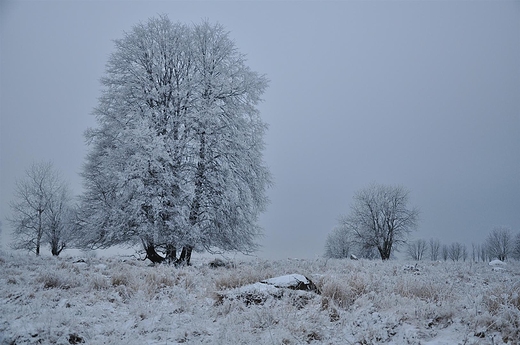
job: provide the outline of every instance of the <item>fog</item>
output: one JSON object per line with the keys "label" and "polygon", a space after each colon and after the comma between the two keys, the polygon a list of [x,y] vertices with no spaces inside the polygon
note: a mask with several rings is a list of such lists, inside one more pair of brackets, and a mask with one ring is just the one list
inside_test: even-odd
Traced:
{"label": "fog", "polygon": [[83,136],[84,130],[97,124],[91,110],[97,105],[105,63],[114,48],[112,40],[119,38],[134,25],[158,14],[167,14],[171,20],[189,23],[205,19],[223,24],[240,51],[247,54],[249,67],[270,78],[270,85],[260,106],[261,115],[269,125],[264,158],[274,177],[274,185],[268,192],[271,202],[260,221],[265,231],[259,256],[267,258],[313,258],[322,255],[326,236],[336,224],[338,216],[347,212],[355,192],[373,182],[402,185],[410,190],[410,202],[421,210],[419,227],[413,238],[437,238],[444,242],[481,243],[494,226],[503,225],[520,232],[520,2],[370,2],[348,1],[322,2],[245,2],[121,1],[27,2],[1,1],[0,6],[0,218],[3,224],[2,247],[6,248],[11,229],[5,219],[10,213],[8,202],[13,199],[14,183],[33,161],[51,160],[78,196],[82,191],[80,172],[88,149]]}

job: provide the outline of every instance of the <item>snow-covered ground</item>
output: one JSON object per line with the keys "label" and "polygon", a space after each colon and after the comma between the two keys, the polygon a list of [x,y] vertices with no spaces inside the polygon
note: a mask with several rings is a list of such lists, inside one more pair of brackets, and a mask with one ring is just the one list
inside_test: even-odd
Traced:
{"label": "snow-covered ground", "polygon": [[[520,344],[520,263],[512,262],[502,265],[424,261],[419,263],[396,261],[302,260],[236,262],[232,267],[211,268],[204,262],[195,260],[193,267],[177,268],[164,265],[149,267],[147,262],[109,258],[84,258],[84,262],[76,262],[78,258],[52,258],[0,253],[0,344],[308,344]],[[270,278],[299,273],[313,281],[322,293],[287,290],[273,291],[275,285],[269,285],[264,299],[249,304],[240,298],[240,288]]]}

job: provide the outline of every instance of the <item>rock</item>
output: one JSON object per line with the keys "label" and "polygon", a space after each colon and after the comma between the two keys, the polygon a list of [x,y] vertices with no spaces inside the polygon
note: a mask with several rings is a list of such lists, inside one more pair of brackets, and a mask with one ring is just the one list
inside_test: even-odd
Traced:
{"label": "rock", "polygon": [[506,263],[500,260],[496,259],[489,262],[490,267],[491,266],[499,266],[506,265]]}
{"label": "rock", "polygon": [[[283,297],[285,289],[294,290],[296,291],[291,294],[305,294],[305,292],[313,292],[317,294],[321,293],[314,283],[304,276],[299,274],[292,274],[268,279],[256,283],[250,284],[221,293],[217,293],[217,303],[221,303],[225,299],[233,300],[235,299],[244,301],[245,305],[258,304],[263,304],[269,298],[279,299]],[[298,303],[301,302],[302,306],[306,304],[303,300],[306,298],[296,298]]]}
{"label": "rock", "polygon": [[263,304],[269,297],[273,297],[278,299],[283,296],[283,291],[280,289],[273,286],[257,282],[257,283],[246,285],[237,289],[236,297],[244,301],[246,305],[255,304]]}
{"label": "rock", "polygon": [[405,271],[412,272],[417,275],[420,274],[420,268],[419,268],[416,263],[415,265],[407,265],[403,266],[403,270]]}
{"label": "rock", "polygon": [[73,265],[78,268],[84,269],[88,267],[88,263],[83,259],[80,259],[73,262]]}
{"label": "rock", "polygon": [[267,279],[260,282],[264,284],[272,285],[278,288],[287,288],[292,290],[296,290],[311,291],[320,294],[320,291],[312,281],[306,277],[300,274],[288,274],[290,275],[281,276]]}
{"label": "rock", "polygon": [[83,343],[85,342],[83,338],[78,335],[74,333],[70,334],[69,335],[69,339],[68,337],[69,344],[76,344]]}
{"label": "rock", "polygon": [[208,263],[210,264],[207,264],[212,268],[226,267],[228,266],[227,263],[222,260],[218,258],[216,258],[212,261]]}

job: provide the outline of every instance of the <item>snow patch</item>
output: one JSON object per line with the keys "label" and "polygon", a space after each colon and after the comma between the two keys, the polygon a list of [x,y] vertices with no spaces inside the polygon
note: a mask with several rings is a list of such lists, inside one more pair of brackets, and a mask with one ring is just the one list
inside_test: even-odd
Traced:
{"label": "snow patch", "polygon": [[506,265],[506,263],[500,260],[496,259],[489,262],[490,267],[491,266],[501,266]]}
{"label": "snow patch", "polygon": [[301,283],[308,285],[310,283],[308,279],[304,276],[300,274],[288,274],[290,275],[286,275],[268,279],[261,281],[261,283],[272,285],[279,288],[289,288],[297,285]]}

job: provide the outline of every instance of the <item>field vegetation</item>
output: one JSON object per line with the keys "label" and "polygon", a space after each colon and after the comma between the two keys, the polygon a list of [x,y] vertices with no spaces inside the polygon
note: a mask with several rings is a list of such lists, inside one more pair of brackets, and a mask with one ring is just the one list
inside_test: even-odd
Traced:
{"label": "field vegetation", "polygon": [[[149,262],[126,258],[66,258],[25,256],[14,253],[0,253],[0,306],[0,344],[314,344],[520,344],[520,262],[494,265],[481,262],[418,262],[333,259],[236,262],[214,268],[209,265],[209,260],[195,260],[192,266],[180,268],[163,264],[150,267]],[[315,283],[321,293],[287,290],[265,294],[265,298],[251,304],[240,298],[240,288],[269,278],[292,273],[303,274]]]}

